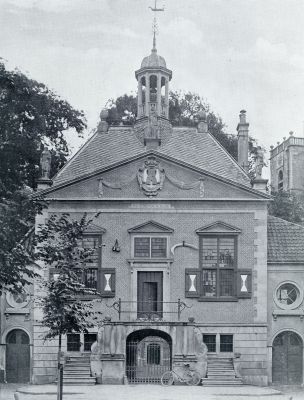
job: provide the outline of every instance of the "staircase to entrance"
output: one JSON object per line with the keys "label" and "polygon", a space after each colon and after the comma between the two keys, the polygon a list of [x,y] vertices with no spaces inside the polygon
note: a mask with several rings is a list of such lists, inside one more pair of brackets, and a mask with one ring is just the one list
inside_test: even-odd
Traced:
{"label": "staircase to entrance", "polygon": [[66,363],[64,367],[63,378],[64,385],[96,385],[96,378],[91,376],[90,363],[90,355],[83,355],[79,354],[81,355],[69,356]]}
{"label": "staircase to entrance", "polygon": [[207,377],[203,379],[203,386],[238,386],[243,385],[242,379],[236,377],[232,359],[230,358],[222,358],[208,357]]}

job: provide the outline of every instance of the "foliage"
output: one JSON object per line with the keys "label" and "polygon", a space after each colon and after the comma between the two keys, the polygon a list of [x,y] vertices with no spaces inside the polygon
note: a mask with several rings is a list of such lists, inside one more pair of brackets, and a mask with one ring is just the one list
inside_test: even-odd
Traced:
{"label": "foliage", "polygon": [[75,110],[65,101],[61,99],[43,84],[30,79],[19,71],[8,71],[0,59],[0,242],[0,293],[6,286],[8,290],[15,290],[25,284],[25,275],[32,276],[31,272],[24,266],[30,258],[24,249],[24,263],[22,259],[21,241],[34,222],[34,217],[44,204],[36,200],[31,199],[32,190],[35,188],[39,174],[40,157],[45,145],[49,145],[52,155],[51,172],[53,176],[64,163],[68,154],[68,148],[64,133],[67,129],[73,129],[80,135],[86,125],[83,113]]}
{"label": "foliage", "polygon": [[[197,115],[200,109],[204,109],[207,114],[208,130],[229,153],[233,157],[237,160],[237,136],[225,133],[225,125],[220,116],[216,114],[211,110],[210,105],[197,94],[190,92],[184,93],[180,91],[169,91],[169,118],[173,126],[197,126]],[[106,107],[109,111],[108,123],[114,125],[124,124],[125,125],[133,125],[136,119],[137,109],[137,100],[136,96],[126,94],[115,99],[111,99],[107,102]],[[254,138],[249,137],[249,153],[254,156],[257,145]],[[253,160],[251,160],[251,169],[254,176],[253,165]]]}
{"label": "foliage", "polygon": [[87,288],[81,281],[79,275],[84,269],[86,264],[90,262],[94,249],[83,247],[82,241],[85,230],[92,221],[84,214],[80,221],[70,219],[68,214],[62,214],[61,216],[53,215],[49,218],[45,225],[41,226],[36,236],[37,246],[37,260],[41,261],[46,267],[54,272],[54,279],[44,280],[40,283],[44,288],[44,295],[38,300],[43,311],[43,315],[42,324],[50,329],[44,338],[49,339],[71,332],[87,332],[87,329],[94,326],[93,322],[96,317],[93,309],[94,301],[84,301],[84,296],[97,295],[96,289]]}
{"label": "foliage", "polygon": [[304,205],[303,200],[300,199],[295,195],[287,191],[272,192],[273,197],[273,201],[269,205],[269,214],[283,219],[295,223],[304,223]]}

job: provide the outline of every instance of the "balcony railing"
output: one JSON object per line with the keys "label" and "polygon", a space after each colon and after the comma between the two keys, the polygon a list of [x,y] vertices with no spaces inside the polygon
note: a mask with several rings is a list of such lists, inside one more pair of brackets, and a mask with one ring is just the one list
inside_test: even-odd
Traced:
{"label": "balcony railing", "polygon": [[123,315],[134,316],[134,319],[141,321],[162,321],[172,319],[171,316],[176,315],[179,322],[180,320],[181,314],[184,309],[193,307],[188,305],[179,299],[174,302],[152,301],[124,301],[120,298],[111,305],[107,305],[107,307],[112,308],[117,311],[119,320],[123,319]]}

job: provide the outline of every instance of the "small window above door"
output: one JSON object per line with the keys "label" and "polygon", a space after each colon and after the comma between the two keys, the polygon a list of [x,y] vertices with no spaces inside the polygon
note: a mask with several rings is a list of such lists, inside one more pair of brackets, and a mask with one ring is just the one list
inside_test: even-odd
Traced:
{"label": "small window above door", "polygon": [[155,261],[169,258],[169,239],[173,231],[173,229],[160,224],[154,221],[149,221],[143,224],[138,225],[128,230],[131,236],[131,257],[134,261],[139,260],[151,260]]}

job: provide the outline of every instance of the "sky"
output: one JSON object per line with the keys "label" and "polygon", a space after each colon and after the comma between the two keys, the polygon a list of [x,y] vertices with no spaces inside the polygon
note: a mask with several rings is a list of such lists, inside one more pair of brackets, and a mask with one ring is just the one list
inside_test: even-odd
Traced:
{"label": "sky", "polygon": [[[235,133],[240,109],[247,110],[250,134],[268,149],[288,136],[289,131],[294,131],[296,136],[303,136],[304,116],[304,0],[158,0],[158,7],[165,6],[165,13],[159,13],[157,44],[158,53],[166,59],[167,67],[173,71],[170,89],[196,92],[208,101],[213,111],[221,116],[226,125],[226,133]],[[104,107],[108,99],[136,91],[136,82],[134,71],[139,68],[143,57],[151,53],[152,41],[152,13],[148,7],[154,5],[154,0],[0,0],[0,55],[11,69],[17,67],[31,77],[46,84],[74,107],[83,110],[87,116],[89,131],[97,126],[100,110]],[[69,138],[74,151],[80,144],[80,140]]]}

